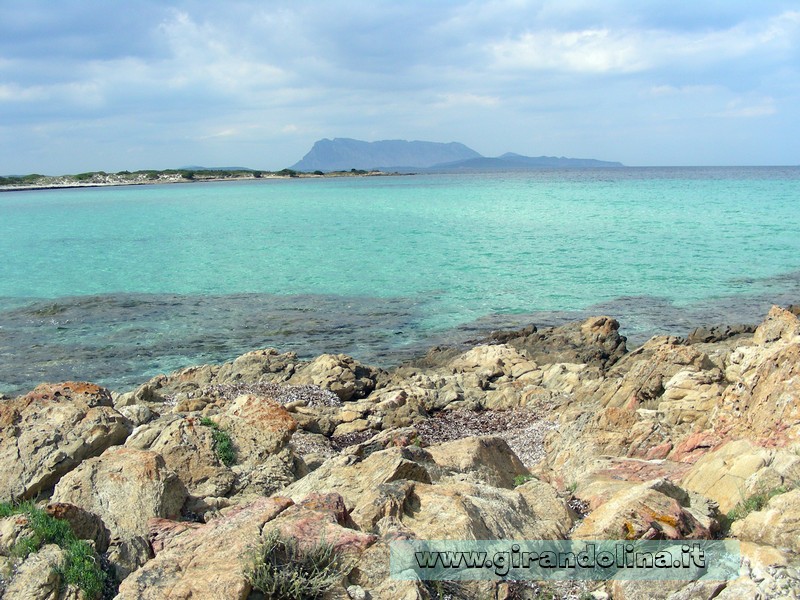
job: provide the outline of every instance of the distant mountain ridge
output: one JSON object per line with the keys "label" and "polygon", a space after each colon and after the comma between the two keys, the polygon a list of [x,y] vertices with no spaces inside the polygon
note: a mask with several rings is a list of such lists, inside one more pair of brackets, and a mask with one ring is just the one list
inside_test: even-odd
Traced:
{"label": "distant mountain ridge", "polygon": [[388,140],[369,142],[347,138],[319,139],[305,156],[290,168],[300,171],[309,171],[320,170],[325,171],[359,169],[383,169],[396,167],[413,168],[423,168],[438,164],[480,157],[480,154],[464,145],[456,142],[444,143],[422,141]]}
{"label": "distant mountain ridge", "polygon": [[569,168],[622,167],[622,163],[593,159],[544,156],[530,157],[508,152],[498,157],[485,157],[463,144],[457,142],[445,143],[422,141],[390,140],[369,142],[347,138],[335,138],[318,140],[305,156],[290,168],[297,171],[337,171],[353,169],[407,171],[414,170],[437,171],[462,171],[517,170],[536,168]]}

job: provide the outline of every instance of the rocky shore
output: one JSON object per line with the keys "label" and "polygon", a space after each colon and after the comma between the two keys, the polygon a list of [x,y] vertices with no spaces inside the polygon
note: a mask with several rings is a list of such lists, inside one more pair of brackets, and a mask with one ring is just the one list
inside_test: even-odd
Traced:
{"label": "rocky shore", "polygon": [[[761,325],[699,329],[686,339],[661,335],[630,352],[614,318],[601,316],[555,328],[499,332],[471,349],[434,348],[421,359],[387,372],[345,356],[325,354],[308,361],[273,349],[252,351],[227,364],[195,366],[155,378],[135,390],[119,393],[88,383],[43,384],[24,396],[0,400],[0,599],[172,599],[306,597],[335,599],[542,598],[687,599],[800,598],[800,323],[796,308],[773,308]],[[736,539],[742,547],[741,577],[730,581],[419,582],[394,579],[389,575],[389,544],[395,540]],[[269,561],[283,552],[295,566],[304,560],[335,565],[318,597],[308,590],[269,596],[285,567]],[[293,540],[293,551],[275,540]]]}

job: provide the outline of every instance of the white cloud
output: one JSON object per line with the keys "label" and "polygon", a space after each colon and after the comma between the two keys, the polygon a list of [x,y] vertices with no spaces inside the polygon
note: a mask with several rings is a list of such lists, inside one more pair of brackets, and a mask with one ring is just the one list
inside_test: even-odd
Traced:
{"label": "white cloud", "polygon": [[795,46],[800,36],[800,11],[788,11],[770,19],[753,23],[743,23],[727,29],[698,32],[680,32],[664,29],[642,30],[626,28],[594,28],[562,31],[554,30],[528,31],[518,36],[491,43],[486,47],[496,68],[511,70],[557,70],[582,73],[631,73],[662,67],[706,65],[737,58],[751,53],[790,49]]}
{"label": "white cloud", "polygon": [[713,116],[729,118],[754,118],[770,116],[777,113],[774,99],[770,97],[766,97],[761,99],[751,100],[738,98],[733,100],[728,103],[726,109],[713,115]]}
{"label": "white cloud", "polygon": [[467,106],[490,107],[498,106],[501,103],[499,97],[469,93],[461,93],[455,92],[453,93],[438,94],[438,101],[433,104],[433,107],[443,109],[459,106]]}

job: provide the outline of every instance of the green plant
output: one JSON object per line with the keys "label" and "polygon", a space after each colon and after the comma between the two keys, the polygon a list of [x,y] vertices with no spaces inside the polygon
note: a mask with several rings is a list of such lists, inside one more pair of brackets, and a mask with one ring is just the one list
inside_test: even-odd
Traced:
{"label": "green plant", "polygon": [[567,491],[571,494],[574,494],[577,489],[578,485],[577,482],[573,482],[567,487]]}
{"label": "green plant", "polygon": [[251,564],[246,570],[246,575],[253,588],[263,593],[267,599],[281,600],[290,598],[300,600],[310,600],[321,598],[324,593],[338,583],[353,565],[342,558],[335,550],[332,544],[322,542],[310,548],[301,548],[296,539],[284,536],[276,529],[272,529],[267,535],[261,547],[254,553]]}
{"label": "green plant", "polygon": [[235,449],[230,435],[219,427],[216,423],[209,418],[203,417],[200,421],[201,425],[208,427],[212,430],[212,438],[214,451],[221,462],[226,466],[230,466],[234,464],[236,459]]}
{"label": "green plant", "polygon": [[0,502],[0,518],[19,514],[26,515],[31,535],[20,538],[11,549],[11,555],[23,559],[46,544],[55,544],[65,551],[65,564],[58,571],[64,585],[74,585],[83,591],[88,598],[97,598],[103,590],[106,582],[106,575],[100,566],[93,548],[85,541],[77,539],[68,522],[53,518],[30,501],[19,503]]}
{"label": "green plant", "polygon": [[752,512],[758,511],[764,508],[771,498],[786,492],[790,490],[790,488],[782,485],[769,490],[757,493],[740,502],[732,509],[727,514],[727,518],[730,522],[742,519]]}
{"label": "green plant", "polygon": [[533,475],[527,474],[522,474],[514,477],[514,487],[520,486],[535,478]]}

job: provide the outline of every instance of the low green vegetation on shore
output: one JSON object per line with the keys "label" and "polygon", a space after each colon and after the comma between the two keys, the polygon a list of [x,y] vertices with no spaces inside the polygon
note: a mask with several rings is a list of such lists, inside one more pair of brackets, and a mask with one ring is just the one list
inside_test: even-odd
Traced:
{"label": "low green vegetation on shore", "polygon": [[58,571],[64,585],[75,585],[85,593],[87,598],[97,598],[105,587],[106,573],[101,569],[94,550],[86,541],[78,539],[67,521],[57,519],[49,515],[30,501],[17,504],[6,502],[0,503],[0,518],[15,515],[25,515],[31,535],[21,536],[10,550],[12,556],[23,559],[48,544],[55,544],[65,551],[65,564]]}
{"label": "low green vegetation on shore", "polygon": [[220,461],[226,466],[230,467],[235,463],[236,455],[232,439],[228,433],[220,429],[218,425],[209,418],[205,417],[201,419],[201,425],[208,427],[212,430],[213,446],[215,452]]}
{"label": "low green vegetation on shore", "polygon": [[185,183],[203,181],[247,180],[270,178],[341,177],[387,175],[388,173],[355,169],[344,171],[323,172],[318,170],[313,172],[302,172],[287,168],[279,171],[266,171],[246,169],[177,169],[155,170],[123,171],[112,173],[97,171],[66,175],[52,176],[36,174],[0,176],[0,189],[74,187],[116,185],[136,185],[160,183]]}

